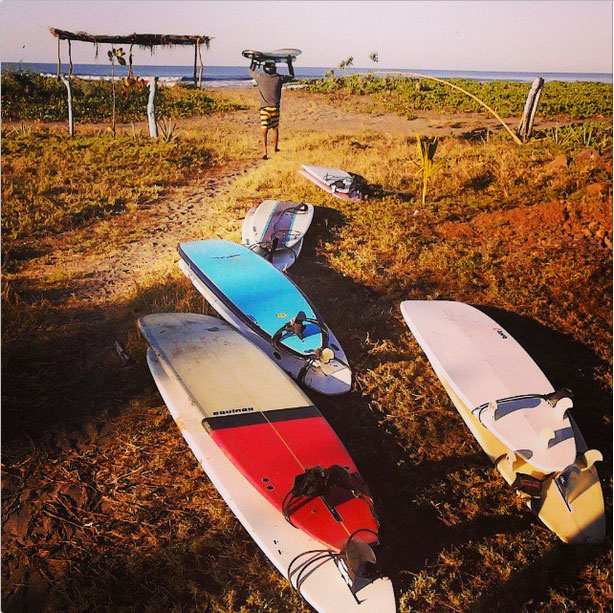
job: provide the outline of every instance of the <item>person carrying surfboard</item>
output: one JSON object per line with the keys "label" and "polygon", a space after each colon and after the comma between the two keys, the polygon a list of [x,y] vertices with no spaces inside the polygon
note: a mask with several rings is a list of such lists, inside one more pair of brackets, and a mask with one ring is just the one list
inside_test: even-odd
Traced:
{"label": "person carrying surfboard", "polygon": [[282,84],[294,80],[294,70],[292,64],[292,55],[286,58],[289,71],[288,75],[277,74],[275,60],[265,60],[262,73],[250,67],[249,73],[256,82],[258,87],[260,107],[259,111],[261,126],[261,133],[263,152],[263,159],[268,159],[267,143],[269,130],[272,131],[274,151],[278,153],[280,107]]}

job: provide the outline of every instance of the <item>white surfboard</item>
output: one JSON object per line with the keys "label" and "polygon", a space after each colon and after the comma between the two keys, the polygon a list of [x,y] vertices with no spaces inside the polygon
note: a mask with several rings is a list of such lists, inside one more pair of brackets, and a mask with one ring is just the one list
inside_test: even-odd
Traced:
{"label": "white surfboard", "polygon": [[[188,375],[188,381],[180,374],[193,358],[198,362],[215,361],[215,356],[205,348],[199,350],[193,345],[183,357],[179,346],[169,354],[168,342],[163,352],[150,347],[147,353],[147,361],[155,382],[169,410],[187,443],[208,476],[232,511],[258,545],[280,572],[287,577],[289,567],[294,560],[290,579],[294,588],[300,575],[300,593],[317,611],[334,613],[338,611],[384,613],[396,611],[393,587],[389,579],[381,578],[366,584],[353,596],[332,560],[322,560],[318,563],[313,563],[318,555],[304,553],[322,549],[321,543],[291,525],[252,485],[215,442],[203,424],[203,407],[212,396],[205,370],[201,381]],[[267,356],[219,319],[200,315],[184,314],[159,314],[140,321],[141,328],[149,328],[149,336],[161,322],[199,326],[204,324],[222,331],[233,332],[232,339],[236,339],[237,346],[233,347],[228,337],[224,339],[230,352],[238,351],[245,367],[266,362],[266,371],[289,382],[292,386],[277,385],[272,388],[262,385],[260,401],[269,404],[303,402],[307,399]],[[178,364],[176,360],[187,360],[186,364]],[[227,357],[237,361],[236,354]]]}
{"label": "white surfboard", "polygon": [[285,271],[296,262],[302,248],[303,239],[313,219],[314,207],[308,203],[299,203],[275,200],[265,200],[257,208],[249,210],[245,217],[242,229],[242,244],[249,248],[271,262],[279,270]]}
{"label": "white surfboard", "polygon": [[603,495],[594,463],[602,457],[597,451],[588,449],[573,419],[567,412],[571,403],[565,398],[553,405],[544,398],[553,394],[554,389],[543,373],[517,341],[492,319],[474,307],[459,302],[439,301],[406,301],[401,304],[401,311],[411,331],[422,348],[467,425],[508,483],[518,483],[517,478],[527,475],[540,483],[541,495],[526,501],[542,522],[566,542],[599,542],[604,539],[605,528]]}
{"label": "white surfboard", "polygon": [[253,60],[257,62],[262,62],[266,60],[273,60],[277,62],[282,62],[286,61],[287,57],[292,57],[293,60],[303,52],[301,50],[294,48],[283,48],[270,51],[265,51],[249,49],[243,51],[242,53],[243,57]]}

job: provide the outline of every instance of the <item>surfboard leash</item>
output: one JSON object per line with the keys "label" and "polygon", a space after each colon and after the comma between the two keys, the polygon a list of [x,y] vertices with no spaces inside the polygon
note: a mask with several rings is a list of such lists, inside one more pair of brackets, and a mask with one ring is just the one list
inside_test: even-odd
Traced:
{"label": "surfboard leash", "polygon": [[343,519],[331,502],[332,494],[335,488],[341,488],[367,504],[372,515],[376,517],[373,501],[363,480],[356,475],[352,475],[342,466],[335,464],[325,469],[320,465],[307,469],[302,473],[296,476],[292,487],[285,496],[282,502],[282,512],[285,518],[292,526],[296,527],[290,517],[295,512],[314,498],[320,497],[331,514],[336,521],[343,523]]}
{"label": "surfboard leash", "polygon": [[[271,241],[264,240],[253,244],[248,247],[251,251],[256,248],[260,248],[266,251],[268,256],[267,258],[269,262],[273,263],[273,257],[281,240],[286,239],[293,238],[301,233],[295,232],[293,235],[290,231],[278,230],[277,226],[283,216],[290,214],[305,214],[308,210],[307,203],[303,202],[296,206],[287,208],[282,211],[275,222],[271,236]],[[293,249],[289,248],[292,253],[293,259],[291,266],[296,262],[297,256]]]}
{"label": "surfboard leash", "polygon": [[[362,573],[369,569],[369,565],[374,566],[376,562],[376,556],[370,545],[361,539],[355,538],[357,534],[368,532],[379,538],[378,534],[371,529],[361,528],[351,533],[344,546],[338,553],[328,549],[316,549],[303,552],[294,557],[288,566],[287,577],[290,583],[301,596],[301,589],[304,582],[312,572],[328,561],[333,560],[343,579],[358,604],[361,604],[356,595],[357,589],[357,580],[361,578],[366,579],[375,579],[375,573]],[[314,556],[303,563],[297,571],[293,566],[300,560],[309,554]],[[293,584],[293,572],[297,574]]]}

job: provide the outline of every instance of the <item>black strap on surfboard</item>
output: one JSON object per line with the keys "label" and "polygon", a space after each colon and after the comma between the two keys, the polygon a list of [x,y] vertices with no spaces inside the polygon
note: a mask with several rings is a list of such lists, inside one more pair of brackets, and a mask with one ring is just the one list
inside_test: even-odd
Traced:
{"label": "black strap on surfboard", "polygon": [[346,178],[333,175],[327,173],[324,177],[324,181],[331,189],[334,192],[344,193],[349,195],[353,193],[360,195],[362,198],[365,194],[367,185],[365,179],[360,175],[353,173],[347,173],[351,180],[348,186],[346,186]]}
{"label": "black strap on surfboard", "polygon": [[[554,408],[561,399],[566,398],[572,399],[574,396],[572,391],[568,388],[562,388],[554,392],[547,394],[527,394],[507,397],[495,400],[497,404],[520,400],[537,398],[545,400]],[[480,417],[482,412],[489,407],[490,403],[485,403],[476,407],[472,411],[472,413],[477,413],[481,423]]]}
{"label": "black strap on surfboard", "polygon": [[322,337],[322,343],[319,352],[328,347],[329,333],[327,326],[319,320],[314,318],[308,318],[304,311],[300,311],[297,315],[288,322],[283,325],[273,336],[271,340],[272,346],[279,350],[284,350],[280,344],[282,336],[286,333],[293,334],[302,340],[302,336],[306,328],[306,323],[310,323],[316,325],[320,330]]}
{"label": "black strap on surfboard", "polygon": [[301,507],[313,498],[320,497],[335,520],[339,522],[343,521],[337,510],[333,506],[331,500],[332,494],[335,488],[340,488],[350,493],[355,497],[367,497],[372,508],[372,503],[365,485],[357,475],[352,475],[343,467],[339,465],[332,465],[326,469],[319,465],[308,469],[301,473],[296,475],[293,486],[284,498],[282,505],[282,511],[287,521],[293,526],[290,516]]}
{"label": "black strap on surfboard", "polygon": [[325,549],[309,550],[295,556],[288,566],[287,577],[290,583],[300,593],[303,582],[309,575],[310,569],[316,568],[322,563],[329,559],[333,560],[343,579],[350,590],[356,602],[361,604],[355,593],[367,582],[373,581],[378,574],[375,567],[376,561],[375,553],[369,544],[357,536],[362,533],[369,533],[378,536],[375,531],[364,528],[357,530],[350,534],[343,548],[338,553]]}

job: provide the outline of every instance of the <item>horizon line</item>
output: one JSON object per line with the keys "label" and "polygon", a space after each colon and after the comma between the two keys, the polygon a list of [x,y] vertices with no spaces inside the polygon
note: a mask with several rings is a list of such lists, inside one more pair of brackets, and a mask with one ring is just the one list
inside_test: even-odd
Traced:
{"label": "horizon line", "polygon": [[[376,71],[393,71],[393,70],[410,72],[415,71],[436,71],[469,72],[508,73],[545,74],[584,74],[607,75],[614,75],[612,71],[607,72],[599,71],[540,70],[482,69],[434,68],[411,68],[360,66],[351,66],[350,68],[357,70]],[[14,60],[1,60],[0,64],[50,64],[57,65],[57,62],[52,61]],[[132,66],[137,67],[170,67],[193,68],[193,64],[143,64],[139,63]],[[205,64],[203,68],[212,67],[233,67],[240,68],[244,64]],[[343,70],[336,67],[324,66],[300,66],[294,65],[294,68],[312,69],[316,68],[329,70],[332,68],[336,70]],[[89,65],[93,66],[104,65],[103,63],[95,62],[73,62],[73,66],[82,65]],[[68,65],[68,62],[61,62],[61,65]],[[245,65],[246,70],[250,67]]]}

